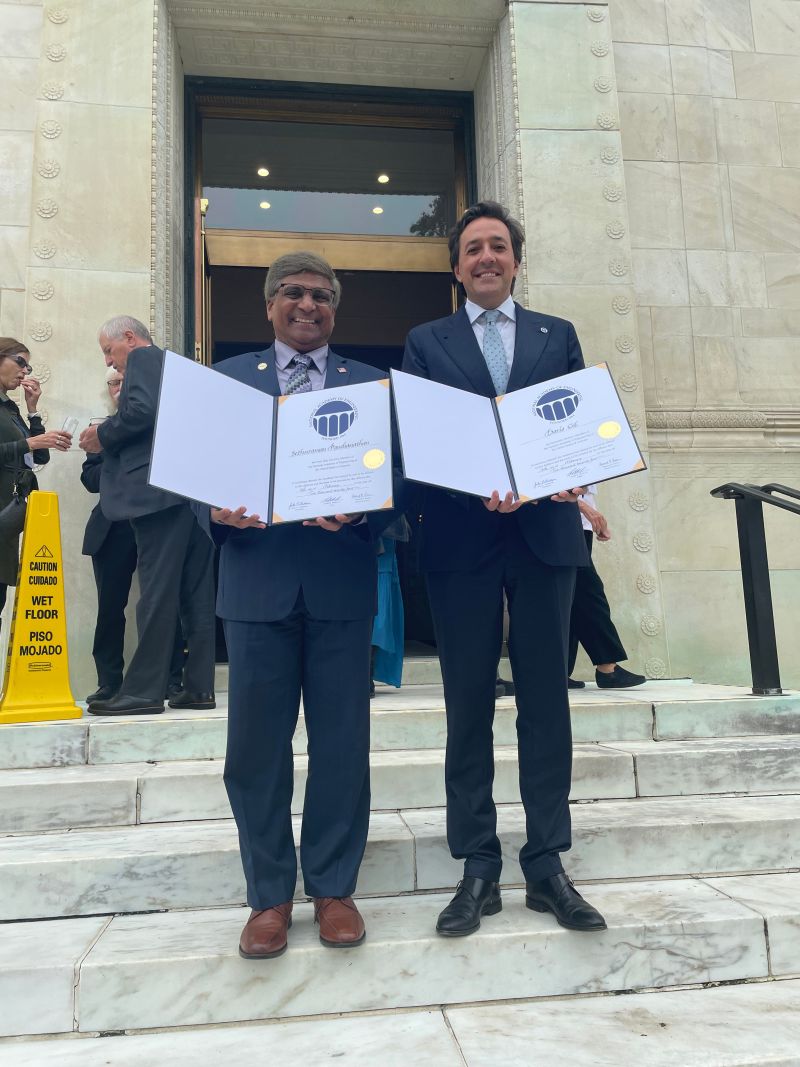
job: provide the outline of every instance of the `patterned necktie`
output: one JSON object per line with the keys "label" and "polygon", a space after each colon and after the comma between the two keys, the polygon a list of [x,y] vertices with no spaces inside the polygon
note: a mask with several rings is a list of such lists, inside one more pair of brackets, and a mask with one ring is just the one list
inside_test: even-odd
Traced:
{"label": "patterned necktie", "polygon": [[308,354],[298,353],[293,357],[288,366],[293,369],[287,381],[284,395],[291,395],[297,393],[304,393],[312,390],[312,384],[309,377],[308,370],[311,362],[311,358]]}
{"label": "patterned necktie", "polygon": [[501,336],[496,324],[500,316],[500,310],[485,310],[477,321],[484,323],[483,344],[483,353],[485,361],[493,382],[496,394],[500,395],[506,390],[509,374],[505,350]]}

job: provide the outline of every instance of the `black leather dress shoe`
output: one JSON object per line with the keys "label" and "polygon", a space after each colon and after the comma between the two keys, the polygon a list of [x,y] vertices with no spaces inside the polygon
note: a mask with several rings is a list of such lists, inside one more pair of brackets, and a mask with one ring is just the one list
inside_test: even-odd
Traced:
{"label": "black leather dress shoe", "polygon": [[598,670],[595,671],[596,682],[599,688],[626,688],[636,686],[643,684],[646,680],[645,676],[632,673],[620,666],[618,664],[613,671],[609,673],[605,673]]}
{"label": "black leather dress shoe", "polygon": [[585,682],[581,680],[576,680],[568,677],[568,689],[581,689],[585,688]]}
{"label": "black leather dress shoe", "polygon": [[454,897],[438,917],[436,929],[440,935],[448,937],[465,936],[479,929],[482,916],[497,914],[503,907],[498,883],[466,875],[459,884]]}
{"label": "black leather dress shoe", "polygon": [[209,693],[193,693],[183,690],[179,694],[169,699],[168,706],[173,709],[180,710],[210,710],[216,708],[215,695],[213,692]]}
{"label": "black leather dress shoe", "polygon": [[539,912],[552,912],[560,925],[570,930],[587,931],[597,931],[606,929],[606,923],[602,915],[577,892],[568,876],[563,871],[556,875],[540,880],[526,883],[526,905],[529,909]]}
{"label": "black leather dress shoe", "polygon": [[127,696],[117,696],[109,700],[92,702],[87,709],[90,714],[105,715],[154,714],[163,713],[164,709],[163,701],[154,700],[125,695]]}
{"label": "black leather dress shoe", "polygon": [[515,696],[515,686],[513,681],[505,680],[499,677],[496,678],[495,689],[495,695],[496,699],[506,696]]}
{"label": "black leather dress shoe", "polygon": [[86,699],[87,705],[99,701],[107,701],[112,699],[118,691],[119,686],[104,685],[100,685],[96,691],[88,695]]}

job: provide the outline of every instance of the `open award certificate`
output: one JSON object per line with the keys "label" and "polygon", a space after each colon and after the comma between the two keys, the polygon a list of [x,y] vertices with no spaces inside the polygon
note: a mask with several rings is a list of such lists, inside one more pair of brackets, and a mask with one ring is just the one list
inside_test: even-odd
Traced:
{"label": "open award certificate", "polygon": [[383,380],[277,398],[171,352],[165,353],[148,483],[211,506],[235,509],[242,506],[269,524],[392,507],[391,425],[389,381]]}
{"label": "open award certificate", "polygon": [[606,363],[600,364],[491,399],[401,372],[391,371],[404,473],[408,479],[487,498],[496,490],[503,496],[510,491],[523,502],[548,497],[560,491],[608,480],[646,468]]}

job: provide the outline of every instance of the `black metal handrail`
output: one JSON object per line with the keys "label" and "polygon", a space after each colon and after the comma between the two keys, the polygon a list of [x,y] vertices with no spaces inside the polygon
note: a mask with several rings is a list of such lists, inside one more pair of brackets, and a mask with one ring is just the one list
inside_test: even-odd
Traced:
{"label": "black metal handrail", "polygon": [[800,516],[800,491],[777,483],[760,486],[730,482],[711,490],[712,497],[735,500],[748,640],[750,655],[753,693],[758,694],[781,694],[781,688],[763,511],[763,504],[767,503]]}

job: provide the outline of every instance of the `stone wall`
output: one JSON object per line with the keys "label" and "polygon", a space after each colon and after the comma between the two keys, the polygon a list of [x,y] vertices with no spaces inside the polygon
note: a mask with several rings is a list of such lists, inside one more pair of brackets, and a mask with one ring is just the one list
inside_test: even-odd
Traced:
{"label": "stone wall", "polygon": [[[647,416],[655,496],[656,522],[671,663],[680,672],[705,680],[746,682],[748,663],[733,505],[710,499],[708,490],[728,480],[800,484],[800,81],[800,5],[794,0],[612,0],[610,7]],[[784,684],[800,682],[796,635],[800,619],[800,522],[793,515],[769,513],[768,534]]]}
{"label": "stone wall", "polygon": [[[104,382],[105,366],[95,338],[98,326],[111,315],[128,312],[149,322],[151,275],[151,189],[153,0],[128,0],[122,5],[102,0],[65,0],[57,5],[0,2],[0,66],[4,84],[0,99],[0,332],[18,337],[30,347],[35,372],[44,385],[41,406],[49,426],[59,426],[66,415],[75,415],[82,425],[107,411]],[[55,453],[40,475],[41,488],[59,492],[64,546],[70,655],[75,695],[82,697],[94,685],[94,670],[90,654],[96,602],[90,561],[80,554],[83,529],[93,501],[78,483],[83,454],[76,448],[66,454]]]}

